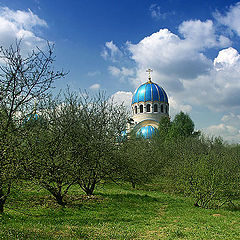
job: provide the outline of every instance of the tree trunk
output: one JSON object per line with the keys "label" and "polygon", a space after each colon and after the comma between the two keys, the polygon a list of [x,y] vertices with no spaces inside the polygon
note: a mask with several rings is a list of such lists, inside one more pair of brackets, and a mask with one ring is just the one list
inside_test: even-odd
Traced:
{"label": "tree trunk", "polygon": [[84,184],[80,184],[79,182],[80,187],[84,190],[87,195],[92,195],[95,188],[96,182],[98,182],[94,179],[92,183],[87,186]]}
{"label": "tree trunk", "polygon": [[0,200],[0,213],[3,213],[4,209],[4,205],[5,201],[4,200]]}
{"label": "tree trunk", "polygon": [[136,185],[134,181],[131,181],[132,187],[134,190],[136,186]]}
{"label": "tree trunk", "polygon": [[0,190],[0,213],[3,213],[4,209],[4,205],[6,201],[8,194],[9,196],[10,190],[10,185],[11,187],[10,183],[7,190],[7,192],[5,195],[2,189],[1,187]]}
{"label": "tree trunk", "polygon": [[65,207],[66,204],[63,200],[63,196],[60,194],[54,196],[58,204],[64,207]]}
{"label": "tree trunk", "polygon": [[64,194],[61,193],[62,187],[60,183],[58,186],[59,187],[54,187],[50,185],[45,182],[40,182],[41,186],[50,192],[54,197],[58,204],[64,207],[66,204],[63,200]]}

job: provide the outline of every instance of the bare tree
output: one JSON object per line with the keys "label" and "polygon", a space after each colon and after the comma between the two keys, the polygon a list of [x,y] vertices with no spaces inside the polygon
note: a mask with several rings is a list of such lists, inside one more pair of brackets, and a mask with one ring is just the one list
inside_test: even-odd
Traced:
{"label": "bare tree", "polygon": [[[29,133],[27,148],[29,156],[24,165],[24,168],[28,174],[28,177],[36,182],[54,196],[58,204],[65,207],[66,202],[64,199],[70,188],[76,181],[76,177],[74,174],[74,159],[71,158],[72,154],[72,150],[71,135],[74,131],[78,116],[77,115],[78,105],[76,99],[76,95],[70,93],[62,99],[58,96],[54,98],[50,97],[42,101],[41,116],[34,123],[32,129]],[[28,121],[25,127],[32,124]]]}
{"label": "bare tree", "polygon": [[21,123],[24,118],[33,112],[33,108],[34,102],[45,97],[48,94],[53,82],[66,74],[62,71],[55,71],[53,68],[53,64],[55,57],[53,53],[53,45],[47,43],[47,51],[42,51],[41,49],[37,48],[29,54],[22,54],[21,49],[21,41],[17,41],[15,45],[11,45],[8,49],[1,47],[0,50],[0,120],[0,139],[1,143],[0,148],[0,212],[3,212],[3,207],[8,195],[9,195],[12,181],[16,176],[20,156],[19,152],[23,137],[23,130],[21,127]]}
{"label": "bare tree", "polygon": [[115,158],[115,154],[118,149],[118,145],[117,142],[119,137],[126,126],[127,114],[124,107],[116,105],[106,97],[104,93],[100,93],[94,96],[90,96],[87,92],[81,94],[79,111],[80,111],[78,124],[75,128],[75,135],[73,140],[75,148],[72,157],[76,159],[76,165],[75,170],[79,185],[88,195],[92,194],[97,183],[106,178],[111,178],[115,170],[115,165],[112,164]]}

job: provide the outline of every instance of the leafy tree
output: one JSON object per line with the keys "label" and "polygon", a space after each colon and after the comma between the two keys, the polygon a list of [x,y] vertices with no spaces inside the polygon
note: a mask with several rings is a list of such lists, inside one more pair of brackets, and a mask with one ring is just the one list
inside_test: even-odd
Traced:
{"label": "leafy tree", "polygon": [[149,182],[153,179],[152,178],[156,172],[157,167],[158,168],[156,152],[154,148],[154,144],[152,142],[145,139],[141,137],[135,137],[135,133],[134,133],[119,146],[118,157],[116,162],[118,166],[118,171],[119,175],[122,180],[127,181],[131,183],[133,188],[135,188],[137,184],[141,184]]}
{"label": "leafy tree", "polygon": [[172,122],[171,122],[169,117],[168,116],[164,116],[160,119],[159,124],[158,131],[156,135],[157,135],[157,139],[158,137],[162,143],[163,142],[166,141],[169,137],[170,132],[172,124]]}
{"label": "leafy tree", "polygon": [[199,137],[200,135],[200,131],[194,131],[194,123],[188,114],[186,114],[181,111],[181,112],[177,114],[172,122],[170,121],[169,117],[163,117],[160,119],[159,126],[158,130],[159,130],[157,135],[161,142],[170,141],[170,142],[176,139],[177,138],[185,138],[190,136],[194,137]]}
{"label": "leafy tree", "polygon": [[175,188],[186,195],[193,197],[195,201],[194,205],[200,207],[206,208],[219,207],[227,203],[232,203],[232,200],[239,196],[240,192],[239,185],[239,161],[237,155],[232,152],[232,151],[217,140],[212,139],[187,137],[189,138],[178,139],[169,146],[169,151],[168,155],[170,160],[165,171],[169,179],[175,183]]}
{"label": "leafy tree", "polygon": [[54,59],[53,50],[53,46],[48,45],[48,50],[43,52],[39,49],[33,50],[30,55],[24,56],[21,51],[20,42],[18,42],[14,45],[12,45],[7,49],[0,47],[0,57],[3,63],[0,66],[0,140],[1,144],[0,149],[0,212],[3,212],[3,208],[10,191],[12,181],[16,178],[19,171],[19,163],[20,159],[19,150],[24,138],[24,133],[25,133],[21,127],[22,120],[33,111],[34,100],[44,98],[47,94],[54,80],[64,76],[63,72],[54,71],[52,67]]}
{"label": "leafy tree", "polygon": [[170,136],[175,137],[187,137],[193,135],[194,131],[194,124],[192,120],[191,119],[188,114],[186,114],[181,111],[181,112],[176,115],[171,125]]}

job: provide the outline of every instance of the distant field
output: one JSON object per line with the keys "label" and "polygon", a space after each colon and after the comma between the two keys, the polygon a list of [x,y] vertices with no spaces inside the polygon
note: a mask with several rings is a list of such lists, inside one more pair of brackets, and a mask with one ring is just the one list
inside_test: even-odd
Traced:
{"label": "distant field", "polygon": [[147,191],[148,188],[132,190],[128,185],[105,184],[98,187],[93,197],[86,197],[76,186],[71,190],[69,196],[69,202],[66,208],[59,207],[49,195],[43,190],[28,183],[21,184],[24,186],[18,186],[13,189],[13,192],[7,203],[4,214],[0,216],[0,239],[105,239],[150,239],[216,239],[240,239],[240,211],[228,209],[214,210],[207,210],[194,207],[191,199],[173,196],[156,191]]}

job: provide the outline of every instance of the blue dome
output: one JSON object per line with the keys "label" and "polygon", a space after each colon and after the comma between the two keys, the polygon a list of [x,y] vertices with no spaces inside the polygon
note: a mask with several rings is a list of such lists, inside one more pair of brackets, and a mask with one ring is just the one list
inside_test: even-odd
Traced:
{"label": "blue dome", "polygon": [[161,87],[157,84],[150,81],[149,82],[142,84],[135,92],[132,99],[132,104],[142,102],[153,101],[151,102],[156,101],[168,103],[168,98],[166,93],[162,87]]}
{"label": "blue dome", "polygon": [[120,136],[118,136],[118,142],[122,142],[127,139],[127,134],[126,130],[125,130],[121,132]]}
{"label": "blue dome", "polygon": [[137,131],[137,136],[141,136],[145,138],[145,139],[152,138],[152,137],[158,130],[154,127],[150,125],[146,125],[148,126],[145,126],[141,128]]}

